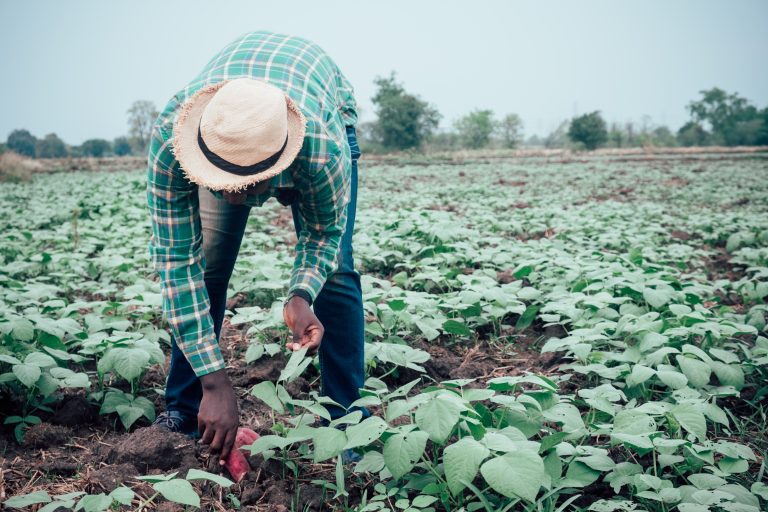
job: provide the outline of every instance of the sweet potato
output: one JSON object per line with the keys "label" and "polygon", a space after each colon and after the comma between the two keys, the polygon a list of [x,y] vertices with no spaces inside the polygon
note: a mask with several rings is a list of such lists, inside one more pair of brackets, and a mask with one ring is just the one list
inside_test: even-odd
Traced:
{"label": "sweet potato", "polygon": [[235,442],[232,449],[229,454],[225,463],[225,467],[236,482],[239,482],[250,469],[249,465],[246,458],[241,450],[241,447],[252,444],[255,440],[259,438],[259,435],[250,429],[244,427],[238,429]]}

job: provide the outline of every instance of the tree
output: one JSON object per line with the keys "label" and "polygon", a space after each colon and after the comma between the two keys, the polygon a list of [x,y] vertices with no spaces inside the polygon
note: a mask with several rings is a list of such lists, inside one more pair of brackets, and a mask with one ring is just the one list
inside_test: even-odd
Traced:
{"label": "tree", "polygon": [[710,134],[698,123],[693,121],[689,121],[680,128],[677,133],[677,140],[679,145],[687,147],[694,146],[704,146],[710,144]]}
{"label": "tree", "polygon": [[38,158],[62,158],[68,156],[68,151],[65,143],[54,133],[47,134],[44,139],[38,141],[36,147],[36,154]]}
{"label": "tree", "polygon": [[83,156],[102,157],[103,155],[111,150],[111,146],[108,140],[101,139],[89,139],[84,142],[81,146],[81,151]]}
{"label": "tree", "polygon": [[397,81],[393,72],[388,78],[378,77],[373,81],[378,89],[372,98],[378,118],[375,125],[375,137],[385,150],[402,150],[420,147],[437,127],[441,116],[437,110],[428,103],[422,100],[417,96],[407,93]]}
{"label": "tree", "polygon": [[716,87],[711,89],[699,91],[702,96],[700,100],[689,103],[688,109],[694,122],[709,126],[715,143],[729,145],[755,144],[764,123],[760,118],[758,109],[736,93],[730,94]]}
{"label": "tree", "polygon": [[122,136],[114,139],[112,146],[113,151],[116,156],[123,156],[130,155],[132,151],[132,147],[127,137]]}
{"label": "tree", "polygon": [[8,137],[6,144],[8,149],[21,155],[33,158],[36,156],[36,147],[37,141],[36,137],[27,130],[23,129],[18,129],[11,132]]}
{"label": "tree", "polygon": [[601,116],[599,110],[594,112],[577,117],[572,120],[568,132],[568,137],[574,142],[582,143],[586,149],[593,150],[607,141],[607,133],[606,124]]}
{"label": "tree", "polygon": [[489,144],[491,135],[494,130],[495,124],[492,110],[475,110],[455,121],[455,127],[458,133],[459,138],[463,147],[474,149],[484,148]]}
{"label": "tree", "polygon": [[506,148],[514,148],[521,144],[523,140],[523,132],[522,134],[523,124],[521,119],[517,114],[511,113],[505,116],[498,124],[497,128],[502,146]]}
{"label": "tree", "polygon": [[159,114],[155,106],[151,101],[143,100],[139,100],[134,102],[127,112],[128,116],[129,132],[135,142],[137,153],[142,154],[147,150],[153,124]]}

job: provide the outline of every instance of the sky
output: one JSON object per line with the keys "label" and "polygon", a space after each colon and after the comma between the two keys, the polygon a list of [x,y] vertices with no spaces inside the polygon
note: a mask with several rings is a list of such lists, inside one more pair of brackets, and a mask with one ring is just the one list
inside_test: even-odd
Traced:
{"label": "sky", "polygon": [[440,127],[449,129],[457,118],[474,109],[491,109],[499,116],[515,112],[523,118],[525,135],[546,135],[561,122],[577,114],[600,110],[608,122],[647,121],[677,129],[689,118],[686,106],[702,90],[716,86],[742,95],[760,107],[768,106],[768,1],[760,0],[583,0],[579,1],[445,0],[316,1],[157,0],[0,0],[0,141],[15,128],[26,128],[39,137],[54,131],[69,144],[78,144],[89,138],[113,138],[127,133],[126,111],[134,100],[152,100],[160,109],[172,95],[194,77],[220,48],[247,31],[264,29],[302,36],[319,44],[336,61],[355,88],[363,120],[374,120],[374,78],[394,71],[407,90],[434,104],[443,116]]}

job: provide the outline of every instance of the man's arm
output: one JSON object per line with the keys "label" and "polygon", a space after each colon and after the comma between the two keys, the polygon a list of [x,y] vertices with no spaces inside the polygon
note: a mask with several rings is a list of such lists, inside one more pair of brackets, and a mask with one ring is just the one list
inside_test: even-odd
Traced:
{"label": "man's arm", "polygon": [[344,158],[340,154],[333,157],[325,167],[312,175],[307,183],[302,183],[301,198],[298,207],[301,218],[302,229],[299,233],[294,264],[289,286],[289,297],[297,295],[307,298],[310,303],[314,302],[329,276],[337,270],[341,238],[345,230],[347,215],[347,208],[350,198],[350,169],[344,163]]}
{"label": "man's arm", "polygon": [[340,154],[318,171],[306,182],[301,184],[301,196],[299,207],[302,228],[299,234],[294,265],[289,288],[289,295],[284,310],[284,320],[293,334],[293,342],[287,346],[295,351],[305,347],[311,351],[316,350],[322,339],[324,328],[310,308],[329,276],[337,269],[340,249],[340,242],[345,229],[350,192],[350,169],[344,164],[344,160]]}
{"label": "man's arm", "polygon": [[152,227],[152,234],[149,246],[153,266],[160,276],[163,299],[163,309],[177,344],[199,377],[224,368],[225,364],[216,339],[209,310],[210,305],[205,285],[202,249],[202,238],[196,186],[186,179],[171,151],[168,141],[155,129],[150,144],[147,195]]}
{"label": "man's arm", "polygon": [[186,179],[171,151],[169,138],[154,130],[150,145],[148,173],[147,195],[152,227],[152,235],[149,246],[152,262],[160,277],[163,299],[163,309],[177,344],[201,381],[203,393],[198,415],[198,428],[203,444],[209,444],[212,453],[220,453],[220,464],[224,463],[235,440],[239,419],[236,397],[225,370],[225,363],[216,338],[210,313],[210,304],[205,285],[202,246],[202,236],[196,187]]}

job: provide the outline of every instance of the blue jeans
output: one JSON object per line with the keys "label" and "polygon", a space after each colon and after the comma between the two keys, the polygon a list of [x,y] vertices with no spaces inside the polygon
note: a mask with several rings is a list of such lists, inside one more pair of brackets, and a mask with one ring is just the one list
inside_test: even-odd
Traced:
{"label": "blue jeans", "polygon": [[[360,154],[354,127],[347,127],[347,136],[352,155],[351,198],[348,208],[346,229],[341,241],[338,269],[327,281],[314,303],[314,311],[325,329],[319,352],[321,379],[321,392],[346,408],[359,397],[359,390],[364,384],[364,317],[360,277],[354,266],[352,240],[356,212],[358,160]],[[218,340],[224,316],[228,285],[239,250],[250,210],[247,205],[233,205],[215,196],[207,188],[198,188],[205,260],[205,282],[210,302],[210,312]],[[196,433],[198,408],[202,397],[201,383],[171,335],[172,349],[170,368],[166,384],[166,409],[180,413],[185,417],[184,430],[191,434]],[[292,207],[294,225],[297,235],[301,228],[301,221],[296,203]],[[329,412],[334,419],[346,414],[346,410],[336,407],[329,407]],[[364,417],[370,413],[361,407]]]}

